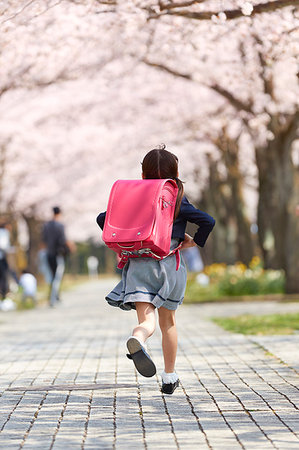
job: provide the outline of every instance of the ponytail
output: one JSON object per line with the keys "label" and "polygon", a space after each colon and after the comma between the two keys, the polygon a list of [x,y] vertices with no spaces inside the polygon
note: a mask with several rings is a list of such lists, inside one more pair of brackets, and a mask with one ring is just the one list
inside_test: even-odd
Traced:
{"label": "ponytail", "polygon": [[184,195],[184,190],[182,181],[177,177],[178,171],[178,160],[177,156],[170,152],[165,149],[165,145],[163,144],[158,148],[154,149],[147,153],[144,158],[142,162],[142,166],[143,178],[148,179],[174,179],[178,187],[178,193],[175,208],[174,217],[174,221],[179,214],[183,195]]}
{"label": "ponytail", "polygon": [[179,214],[182,200],[184,193],[184,191],[183,182],[177,177],[173,179],[175,180],[178,187],[178,193],[176,201],[174,216],[174,221],[175,221]]}

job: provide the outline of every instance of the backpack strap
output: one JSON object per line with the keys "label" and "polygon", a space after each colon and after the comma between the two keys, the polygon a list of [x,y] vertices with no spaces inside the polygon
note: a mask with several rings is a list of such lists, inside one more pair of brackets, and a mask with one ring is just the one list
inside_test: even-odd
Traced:
{"label": "backpack strap", "polygon": [[156,255],[152,252],[152,257],[156,258],[154,259],[162,260],[174,254],[175,254],[176,258],[176,271],[178,271],[180,264],[180,253],[179,251],[182,246],[183,242],[181,242],[176,248],[170,251],[167,255],[163,257]]}
{"label": "backpack strap", "polygon": [[[184,242],[181,242],[178,247],[170,251],[167,255],[163,256],[163,257],[156,254],[150,250],[149,249],[145,249],[137,250],[137,253],[141,256],[145,254],[148,256],[153,258],[157,260],[162,260],[174,254],[175,254],[176,258],[176,271],[178,271],[180,264],[180,253],[179,251],[183,243]],[[136,257],[136,250],[134,251],[125,250],[121,252],[120,257],[121,259],[117,267],[121,269],[124,267],[131,255],[135,255]]]}

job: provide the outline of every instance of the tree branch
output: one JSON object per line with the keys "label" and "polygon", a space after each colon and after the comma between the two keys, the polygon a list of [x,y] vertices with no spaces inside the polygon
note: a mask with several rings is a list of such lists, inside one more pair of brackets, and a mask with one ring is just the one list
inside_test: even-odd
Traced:
{"label": "tree branch", "polygon": [[23,12],[23,11],[36,1],[37,0],[30,0],[29,2],[24,5],[17,11],[11,16],[2,21],[0,24],[2,24],[8,21],[13,19]]}
{"label": "tree branch", "polygon": [[40,76],[39,78],[32,76],[29,78],[23,77],[30,72],[32,65],[27,66],[15,74],[9,74],[10,81],[6,84],[0,87],[0,101],[1,97],[5,92],[21,88],[25,88],[29,90],[37,88],[45,88],[53,84],[75,80],[79,78],[79,74],[84,72],[86,74],[90,72],[102,70],[105,66],[116,58],[112,56],[106,59],[106,60],[92,64],[79,66],[72,69],[69,68],[69,63],[67,62],[64,67],[57,72],[56,75],[51,78],[47,78]]}
{"label": "tree branch", "polygon": [[0,85],[0,98],[6,92],[10,90],[16,89],[19,87],[20,87],[16,81],[15,80],[20,77],[24,76],[25,74],[29,72],[32,67],[32,64],[30,64],[24,67],[15,74],[10,74],[9,79],[10,81],[2,86],[2,88]]}
{"label": "tree branch", "polygon": [[[244,111],[252,113],[252,103],[250,102],[246,103],[242,101],[236,97],[230,92],[224,88],[215,83],[216,84],[209,85],[201,84],[206,87],[216,92],[227,100],[228,100],[230,104],[240,111]],[[176,77],[183,78],[189,81],[196,82],[191,74],[179,72],[179,71],[172,69],[162,64],[152,62],[146,59],[143,59],[142,62],[149,66],[153,67],[160,70],[168,73]]]}
{"label": "tree branch", "polygon": [[212,11],[206,11],[200,12],[184,10],[179,11],[169,10],[169,9],[159,14],[154,13],[150,13],[149,19],[156,19],[162,16],[169,15],[179,16],[190,19],[199,20],[212,20],[213,16],[217,17],[220,13],[224,13],[227,20],[231,20],[236,19],[242,17],[251,17],[257,14],[268,12],[272,12],[285,7],[290,6],[299,6],[299,0],[275,0],[265,3],[261,3],[256,5],[252,5],[252,9],[251,13],[244,14],[243,9],[239,9]]}
{"label": "tree branch", "polygon": [[195,81],[192,76],[192,75],[185,73],[186,74],[177,71],[166,66],[162,64],[152,62],[146,59],[143,59],[142,62],[149,66],[156,68],[160,70],[168,73],[174,76],[186,79],[190,81]]}
{"label": "tree branch", "polygon": [[159,1],[159,5],[160,11],[173,9],[178,8],[186,7],[205,2],[207,0],[188,0],[188,1],[176,3],[164,3],[161,1]]}
{"label": "tree branch", "polygon": [[[32,89],[38,87],[42,88],[47,87],[53,84],[64,81],[68,81],[74,79],[76,79],[68,76],[64,70],[63,70],[57,74],[54,78],[46,80],[40,79],[33,80],[29,85],[25,82],[27,81],[21,79],[21,81],[16,81],[17,77],[16,77],[14,81],[12,81],[1,87],[0,88],[0,99],[3,94],[8,91],[12,90],[26,87],[28,89]],[[29,70],[27,72],[27,70],[23,72],[18,75],[20,76],[27,73]]]}
{"label": "tree branch", "polygon": [[[63,0],[57,0],[57,2],[53,4],[48,5],[45,9],[38,13],[34,15],[29,17],[28,20],[25,21],[24,24],[28,23],[29,21],[40,16],[44,14],[48,11],[61,3],[62,3]],[[31,0],[30,2],[25,5],[18,11],[13,15],[7,18],[0,23],[0,25],[1,25],[6,22],[12,20],[19,15],[28,7],[32,4],[38,0]]]}
{"label": "tree branch", "polygon": [[[261,69],[261,76],[264,88],[264,93],[269,95],[272,99],[274,101],[276,100],[275,97],[273,79],[272,73],[268,78],[266,74],[267,62],[262,52],[263,51],[261,51],[257,49],[257,52],[260,63]],[[256,34],[252,34],[253,38],[256,42],[258,45],[262,45],[262,41]]]}
{"label": "tree branch", "polygon": [[207,86],[208,87],[216,92],[228,100],[231,105],[235,107],[238,111],[245,111],[251,113],[252,113],[252,102],[248,102],[246,103],[236,97],[230,92],[224,88],[215,83],[215,84]]}

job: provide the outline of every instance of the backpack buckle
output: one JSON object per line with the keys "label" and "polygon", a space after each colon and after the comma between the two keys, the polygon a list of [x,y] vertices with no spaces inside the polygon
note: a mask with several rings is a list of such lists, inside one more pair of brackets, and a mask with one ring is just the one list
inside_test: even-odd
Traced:
{"label": "backpack buckle", "polygon": [[162,209],[165,209],[169,207],[167,206],[171,206],[174,204],[170,201],[166,201],[164,196],[162,196],[163,197],[160,197],[161,202],[162,200]]}

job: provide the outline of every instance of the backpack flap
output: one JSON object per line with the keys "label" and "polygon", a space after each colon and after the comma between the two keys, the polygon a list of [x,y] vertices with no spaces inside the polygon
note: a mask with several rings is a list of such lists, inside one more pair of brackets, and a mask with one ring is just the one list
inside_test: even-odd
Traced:
{"label": "backpack flap", "polygon": [[[167,240],[166,247],[170,246],[170,241],[175,203],[178,189],[174,180],[160,179],[148,180],[119,180],[114,183],[110,194],[104,227],[103,232],[103,240],[108,246],[116,251],[120,249],[120,245],[124,244],[124,247],[137,249],[141,247],[143,243],[156,247],[154,243],[158,240],[163,241]],[[163,248],[162,253],[169,251]],[[160,246],[158,241],[157,250]],[[165,241],[162,246],[165,246]]]}
{"label": "backpack flap", "polygon": [[154,225],[155,217],[156,207],[161,189],[161,182],[166,180],[119,180],[114,183],[110,194],[106,216],[103,232],[103,240],[107,243],[117,243],[122,242],[127,243],[146,240],[150,235]]}

